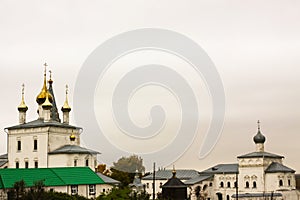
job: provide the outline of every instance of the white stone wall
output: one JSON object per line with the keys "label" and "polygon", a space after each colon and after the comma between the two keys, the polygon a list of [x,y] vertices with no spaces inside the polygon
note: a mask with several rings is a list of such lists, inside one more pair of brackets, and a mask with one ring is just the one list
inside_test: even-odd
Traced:
{"label": "white stone wall", "polygon": [[100,194],[109,194],[112,190],[114,186],[109,184],[98,184],[100,185],[96,185],[96,191],[98,197]]}
{"label": "white stone wall", "polygon": [[[83,196],[89,198],[95,198],[99,196],[99,195],[103,193],[103,189],[105,189],[106,193],[109,193],[112,189],[114,187],[108,184],[99,184],[97,185],[96,186],[96,191],[95,195],[90,195],[89,192],[89,185],[78,185],[78,195]],[[45,190],[48,191],[52,190],[55,192],[59,192],[66,193],[70,195],[71,195],[71,186],[48,186],[50,187],[45,187]],[[6,200],[7,198],[7,194],[8,190],[0,190],[0,200]]]}
{"label": "white stone wall", "polygon": [[[61,147],[68,144],[76,145],[80,145],[79,131],[77,130],[55,127],[36,127],[38,128],[17,129],[8,131],[8,158],[9,162],[8,164],[8,168],[15,168],[18,160],[20,168],[25,168],[25,161],[29,161],[29,168],[34,168],[34,162],[38,161],[38,168],[55,167],[54,163],[57,162],[60,164],[57,166],[72,166],[74,165],[62,165],[59,160],[49,163],[48,152],[52,151]],[[72,133],[76,136],[76,140],[71,142],[69,138]],[[34,140],[36,138],[38,147],[37,150],[34,150]],[[21,141],[21,149],[19,152],[17,149],[18,141]],[[94,160],[89,164],[94,171]]]}
{"label": "white stone wall", "polygon": [[[67,128],[55,127],[51,127],[50,129],[48,145],[49,145],[48,148],[49,152],[53,151],[65,145],[80,145],[80,138],[78,130],[71,129]],[[70,137],[73,133],[76,137],[75,141],[70,141]]]}
{"label": "white stone wall", "polygon": [[188,193],[188,197],[190,195],[191,200],[197,200],[196,191],[198,186],[199,188],[200,186],[200,195],[206,199],[208,198],[213,199],[214,199],[215,195],[215,188],[213,182],[213,180],[206,180],[208,181],[203,181],[199,183],[195,184],[191,186],[189,186],[189,189],[190,193]]}
{"label": "white stone wall", "polygon": [[[153,186],[152,188],[153,183],[153,180],[144,180],[142,179],[141,181],[143,185],[144,183],[146,187],[145,188],[146,192],[151,195],[150,199],[154,198],[152,197],[153,195],[152,196],[153,192]],[[163,192],[162,191],[162,187],[161,189],[160,185],[164,185],[168,180],[155,180],[155,194]]]}
{"label": "white stone wall", "polygon": [[[231,200],[231,197],[234,193],[235,195],[236,190],[234,185],[235,185],[236,178],[236,174],[216,174],[214,178],[214,184],[213,184],[215,189],[212,191],[211,192],[212,199],[217,199],[217,193],[223,194],[222,195],[224,200],[226,200],[228,195]],[[221,186],[221,182],[223,182],[224,186],[222,188]],[[228,181],[230,183],[230,187],[227,186]]]}
{"label": "white stone wall", "polygon": [[[9,162],[8,164],[8,168],[15,168],[17,160],[19,163],[19,168],[25,168],[25,161],[28,161],[29,165],[29,169],[34,167],[34,162],[38,160],[38,167],[47,167],[47,153],[48,129],[49,128],[46,127],[42,128],[19,129],[9,131],[8,136],[8,158]],[[21,149],[19,152],[17,149],[18,141],[21,141]],[[34,150],[34,139],[38,140],[37,141],[37,150]]]}
{"label": "white stone wall", "polygon": [[74,167],[74,160],[77,160],[77,167],[82,167],[86,166],[86,159],[90,160],[89,161],[89,167],[94,171],[97,165],[96,160],[97,162],[96,155],[86,154],[50,154],[49,157],[49,167]]}
{"label": "white stone wall", "polygon": [[[295,175],[291,173],[267,173],[266,176],[266,191],[286,190],[292,190],[296,188]],[[283,184],[283,186],[279,186],[279,180],[282,180]],[[290,180],[290,185],[288,185],[288,180]]]}

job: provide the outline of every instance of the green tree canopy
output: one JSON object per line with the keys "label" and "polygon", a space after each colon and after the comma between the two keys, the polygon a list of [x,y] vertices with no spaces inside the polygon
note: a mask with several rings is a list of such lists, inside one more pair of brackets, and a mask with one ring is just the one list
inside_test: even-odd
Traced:
{"label": "green tree canopy", "polygon": [[143,165],[143,159],[140,157],[136,155],[132,155],[128,157],[123,157],[118,160],[117,162],[113,162],[113,166],[112,168],[117,170],[120,171],[131,173],[135,173],[137,170],[139,173],[143,173],[145,172],[145,168]]}
{"label": "green tree canopy", "polygon": [[145,171],[145,167],[143,165],[143,159],[140,157],[136,155],[132,155],[128,157],[124,157],[120,158],[117,162],[114,162],[112,168],[111,166],[112,175],[111,173],[111,178],[115,179],[121,182],[123,184],[120,186],[128,186],[129,183],[132,183],[135,175],[136,171],[138,171],[138,173],[142,173]]}

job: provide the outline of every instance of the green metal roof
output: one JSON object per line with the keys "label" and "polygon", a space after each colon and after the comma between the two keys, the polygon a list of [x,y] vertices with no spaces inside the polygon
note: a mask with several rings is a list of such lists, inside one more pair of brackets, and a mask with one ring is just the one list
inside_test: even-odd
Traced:
{"label": "green metal roof", "polygon": [[65,182],[66,185],[75,185],[94,184],[104,184],[105,182],[93,171],[90,168],[86,167],[78,167],[74,168],[73,167],[69,168],[52,168],[52,171]]}
{"label": "green metal roof", "polygon": [[45,186],[59,186],[74,185],[97,184],[104,184],[105,182],[95,173],[91,169],[87,167],[66,167],[64,168],[40,168],[18,169],[10,169],[12,168],[4,169],[0,169],[0,189],[8,188],[12,188],[15,182],[19,181],[24,180],[26,187],[34,186],[34,183],[43,179]]}

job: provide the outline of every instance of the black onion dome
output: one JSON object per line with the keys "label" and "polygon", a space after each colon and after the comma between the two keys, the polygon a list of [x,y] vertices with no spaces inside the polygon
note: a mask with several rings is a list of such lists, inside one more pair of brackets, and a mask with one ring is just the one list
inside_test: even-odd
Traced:
{"label": "black onion dome", "polygon": [[253,139],[256,144],[259,143],[264,143],[266,139],[264,135],[260,132],[260,131],[259,129],[257,133],[253,138]]}

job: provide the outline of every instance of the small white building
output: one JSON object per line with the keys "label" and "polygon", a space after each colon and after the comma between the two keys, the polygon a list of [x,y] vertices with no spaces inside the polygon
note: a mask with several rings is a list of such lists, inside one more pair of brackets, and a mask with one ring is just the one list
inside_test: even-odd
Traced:
{"label": "small white building", "polygon": [[[173,169],[162,169],[157,171],[156,170],[154,178],[155,182],[154,186],[153,186],[153,177],[153,173],[143,177],[141,181],[142,184],[145,185],[145,189],[147,193],[151,195],[150,199],[152,199],[153,193],[153,188],[154,187],[155,187],[155,193],[157,196],[157,193],[162,193],[162,187],[173,175]],[[188,180],[192,179],[198,176],[199,174],[199,172],[195,170],[185,169],[177,169],[176,172],[176,176],[180,181],[184,182]],[[188,189],[188,194],[189,192],[189,187]]]}

